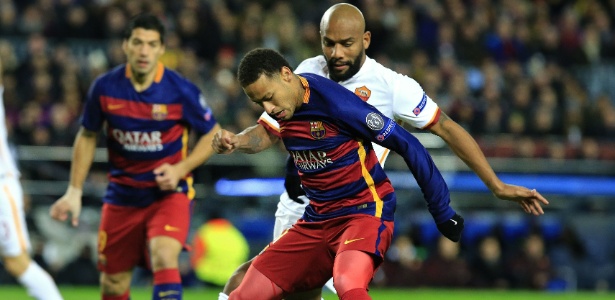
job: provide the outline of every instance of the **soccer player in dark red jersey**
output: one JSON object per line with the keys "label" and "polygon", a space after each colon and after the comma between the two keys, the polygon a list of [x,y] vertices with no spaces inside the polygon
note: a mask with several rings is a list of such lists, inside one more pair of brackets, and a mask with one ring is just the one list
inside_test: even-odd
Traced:
{"label": "soccer player in dark red jersey", "polygon": [[[71,217],[73,226],[77,226],[81,207],[82,186],[93,161],[97,132],[104,128],[106,133],[110,167],[109,178],[110,182],[103,200],[102,217],[99,230],[98,265],[101,272],[102,300],[127,300],[129,296],[132,269],[139,264],[152,269],[154,280],[153,299],[181,299],[182,295],[178,258],[187,240],[193,192],[191,171],[205,162],[214,153],[211,145],[214,134],[220,129],[199,89],[177,73],[164,67],[158,60],[164,52],[164,26],[154,15],[142,14],[132,18],[126,29],[122,46],[128,62],[100,76],[90,87],[83,112],[82,125],[74,144],[70,181],[67,191],[50,209],[51,217],[63,221]],[[200,136],[193,150],[188,153],[188,130],[193,130]]]}
{"label": "soccer player in dark red jersey", "polygon": [[243,139],[223,129],[216,134],[213,145],[219,153],[230,149],[243,148],[245,152],[258,152],[270,146],[279,139],[283,141],[299,172],[302,186],[310,202],[301,219],[256,257],[239,287],[229,295],[229,299],[281,299],[290,293],[310,291],[322,287],[331,276],[340,299],[370,299],[366,288],[391,243],[396,198],[392,185],[383,170],[373,149],[372,141],[402,155],[420,187],[437,224],[450,223],[459,238],[464,220],[449,206],[450,198],[447,186],[427,151],[412,134],[346,89],[333,81],[317,75],[307,73],[298,75],[293,72],[288,62],[276,51],[268,49],[255,49],[246,54],[239,65],[238,78],[246,94],[280,124],[280,131],[271,131],[267,138],[258,141]]}

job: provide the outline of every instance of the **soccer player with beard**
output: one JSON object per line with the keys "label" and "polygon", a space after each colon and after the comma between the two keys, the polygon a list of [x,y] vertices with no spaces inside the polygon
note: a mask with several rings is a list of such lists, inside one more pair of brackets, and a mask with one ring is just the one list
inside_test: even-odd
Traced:
{"label": "soccer player with beard", "polygon": [[[105,129],[110,168],[108,188],[104,197],[99,231],[98,266],[101,271],[101,291],[103,300],[126,300],[130,298],[130,286],[133,268],[138,265],[152,269],[154,283],[152,299],[182,299],[182,291],[178,259],[187,239],[194,192],[191,171],[205,162],[214,153],[211,145],[214,134],[220,129],[198,87],[177,73],[164,67],[158,60],[164,52],[164,27],[159,19],[150,14],[141,14],[131,19],[124,34],[123,47],[128,62],[100,76],[91,86],[85,104],[81,128],[75,140],[69,185],[65,194],[52,205],[50,213],[53,218],[63,221],[71,216],[73,226],[77,226],[82,203],[82,188],[94,157],[98,131]],[[199,138],[192,152],[188,151],[188,130],[195,130]]]}
{"label": "soccer player with beard", "polygon": [[[342,3],[330,7],[324,14],[321,21],[320,30],[323,55],[305,60],[296,68],[295,73],[313,73],[332,79],[375,107],[388,117],[408,124],[416,128],[428,131],[442,138],[454,152],[459,157],[475,172],[498,199],[517,202],[525,212],[537,215],[545,213],[540,205],[549,203],[539,192],[524,187],[506,184],[498,178],[475,141],[469,133],[439,109],[438,105],[426,94],[418,83],[411,78],[388,69],[364,54],[371,41],[371,33],[365,30],[365,21],[360,10],[353,5]],[[274,238],[291,226],[303,215],[308,200],[304,196],[295,170],[288,169],[285,184],[286,191],[281,195],[276,215]],[[279,129],[279,123],[264,113],[259,120],[259,124],[240,133],[255,141],[267,136],[266,128]],[[219,298],[221,300],[240,284],[250,261],[239,268],[229,280]],[[385,163],[389,150],[374,144],[375,150],[381,164]]]}

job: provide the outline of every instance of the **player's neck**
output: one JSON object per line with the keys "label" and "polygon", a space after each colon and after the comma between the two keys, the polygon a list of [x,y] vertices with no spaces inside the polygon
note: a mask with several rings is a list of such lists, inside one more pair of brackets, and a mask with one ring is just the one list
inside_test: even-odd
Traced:
{"label": "player's neck", "polygon": [[133,74],[130,79],[131,82],[133,86],[137,92],[141,92],[145,90],[150,87],[154,80],[155,74],[155,72],[150,72],[146,74],[141,75],[133,73]]}

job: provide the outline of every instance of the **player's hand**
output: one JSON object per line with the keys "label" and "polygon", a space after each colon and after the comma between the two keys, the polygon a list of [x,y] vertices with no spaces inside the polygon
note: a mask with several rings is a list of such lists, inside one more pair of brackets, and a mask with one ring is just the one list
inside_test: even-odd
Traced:
{"label": "player's hand", "polygon": [[461,234],[464,228],[464,219],[459,214],[455,214],[452,218],[443,223],[437,225],[438,230],[442,233],[445,237],[454,242],[458,242],[461,238]]}
{"label": "player's hand", "polygon": [[158,186],[162,191],[172,191],[176,190],[178,184],[180,179],[185,175],[179,169],[179,164],[173,165],[166,163],[156,168],[153,172],[155,175],[155,179]]}
{"label": "player's hand", "polygon": [[544,214],[541,204],[548,205],[549,203],[541,194],[534,189],[531,190],[525,187],[507,184],[505,184],[503,189],[494,192],[495,196],[502,200],[506,200],[516,202],[520,205],[525,212],[531,214],[538,216]]}
{"label": "player's hand", "polygon": [[50,208],[50,216],[54,219],[61,221],[66,221],[69,215],[71,216],[71,223],[74,227],[78,226],[79,221],[79,217],[82,205],[81,196],[82,198],[82,190],[69,186],[65,194],[53,204]]}
{"label": "player's hand", "polygon": [[212,146],[215,151],[220,154],[229,154],[233,152],[236,148],[236,144],[239,142],[235,134],[231,132],[224,129],[222,129],[216,133],[214,137],[212,142]]}

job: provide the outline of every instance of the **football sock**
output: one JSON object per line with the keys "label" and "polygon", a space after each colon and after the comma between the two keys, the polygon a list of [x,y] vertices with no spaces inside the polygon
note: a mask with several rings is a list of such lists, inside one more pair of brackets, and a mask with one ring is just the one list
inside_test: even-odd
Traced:
{"label": "football sock", "polygon": [[229,298],[229,296],[223,293],[219,293],[218,300],[228,300]]}
{"label": "football sock", "polygon": [[18,282],[26,288],[28,294],[36,299],[62,300],[62,297],[56,285],[50,275],[36,263],[33,260],[28,266],[23,274],[17,278]]}
{"label": "football sock", "polygon": [[372,299],[368,294],[366,289],[358,288],[357,289],[353,289],[348,291],[341,296],[340,300],[370,300]]}
{"label": "football sock", "polygon": [[179,270],[175,268],[176,269],[165,269],[154,272],[153,276],[154,278],[153,300],[182,300],[182,293],[181,278],[179,272]]}

